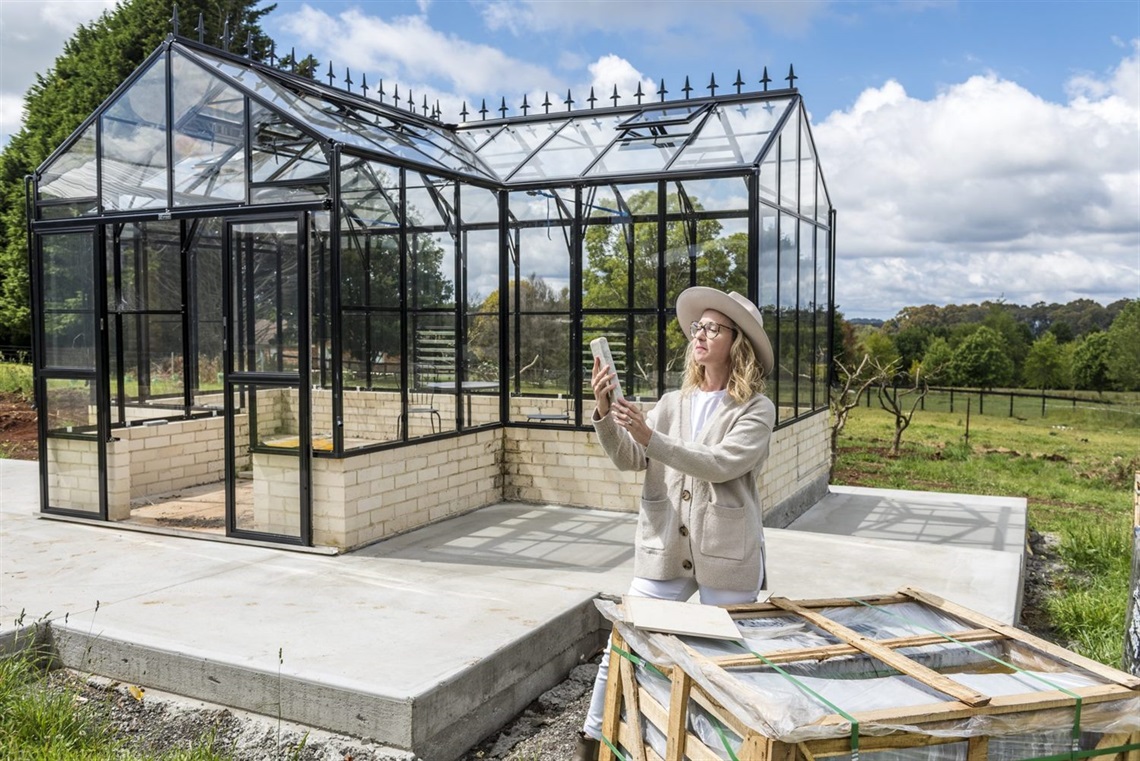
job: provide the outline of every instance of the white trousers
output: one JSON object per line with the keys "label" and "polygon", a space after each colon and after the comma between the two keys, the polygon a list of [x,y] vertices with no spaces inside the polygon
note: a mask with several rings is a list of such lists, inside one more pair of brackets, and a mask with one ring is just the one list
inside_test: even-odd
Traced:
{"label": "white trousers", "polygon": [[[688,600],[694,592],[699,592],[700,604],[723,605],[755,602],[760,592],[759,582],[756,590],[749,592],[716,589],[698,585],[694,578],[685,577],[663,581],[634,577],[627,595],[678,601]],[[607,644],[606,652],[602,656],[583,730],[586,735],[594,739],[601,739],[603,717],[605,706],[605,695],[609,669],[610,649]]]}

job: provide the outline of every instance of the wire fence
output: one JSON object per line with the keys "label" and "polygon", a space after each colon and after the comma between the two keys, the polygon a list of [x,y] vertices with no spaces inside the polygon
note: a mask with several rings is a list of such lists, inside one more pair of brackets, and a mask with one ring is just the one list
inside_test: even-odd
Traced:
{"label": "wire fence", "polygon": [[[1140,407],[1110,399],[1074,394],[1065,395],[1023,391],[931,387],[918,406],[923,411],[993,415],[1027,419],[1031,417],[1047,417],[1052,413],[1087,410],[1140,415]],[[864,395],[866,407],[877,405],[877,396],[874,388],[868,388]]]}

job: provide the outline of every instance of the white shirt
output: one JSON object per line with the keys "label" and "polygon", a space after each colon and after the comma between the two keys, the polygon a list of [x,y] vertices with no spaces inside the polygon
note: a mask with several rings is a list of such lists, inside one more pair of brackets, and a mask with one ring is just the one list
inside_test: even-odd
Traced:
{"label": "white shirt", "polygon": [[691,394],[691,431],[690,440],[695,441],[706,423],[712,416],[721,404],[726,394],[726,390],[710,391],[703,391],[698,389]]}

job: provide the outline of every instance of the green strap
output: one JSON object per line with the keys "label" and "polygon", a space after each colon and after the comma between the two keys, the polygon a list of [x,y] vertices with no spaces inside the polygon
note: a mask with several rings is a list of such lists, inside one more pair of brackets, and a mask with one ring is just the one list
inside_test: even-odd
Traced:
{"label": "green strap", "polygon": [[668,680],[670,678],[653,664],[632,653],[626,651],[611,644],[611,650],[620,656],[630,661],[636,665],[644,667],[653,671],[663,678]]}
{"label": "green strap", "polygon": [[859,723],[855,718],[797,679],[778,665],[747,647],[743,642],[736,642],[739,646],[770,667],[801,690],[817,700],[848,721],[851,727],[851,749],[852,761],[859,761]]}
{"label": "green strap", "polygon": [[[935,630],[896,612],[888,610],[884,607],[872,605],[862,600],[855,598],[846,598],[849,600],[902,621],[917,628],[930,632],[961,646],[994,662],[1012,670],[1023,676],[1038,680],[1049,688],[1062,692],[1075,700],[1075,710],[1074,721],[1071,737],[1071,754],[1077,754],[1079,747],[1081,720],[1083,701],[1081,696],[1036,674],[1028,672],[980,649],[942,632]],[[1065,757],[1077,758],[1076,755],[1065,754]]]}
{"label": "green strap", "polygon": [[723,730],[721,723],[716,718],[716,717],[709,714],[710,718],[715,729],[731,761],[739,761],[730,744]]}
{"label": "green strap", "polygon": [[610,740],[603,735],[601,740],[613,753],[619,761],[629,761],[626,758]]}

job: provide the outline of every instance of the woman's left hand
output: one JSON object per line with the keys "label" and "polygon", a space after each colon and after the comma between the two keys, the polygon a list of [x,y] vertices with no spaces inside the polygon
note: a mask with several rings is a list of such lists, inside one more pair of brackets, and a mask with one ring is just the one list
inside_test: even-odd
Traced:
{"label": "woman's left hand", "polygon": [[615,399],[611,407],[611,413],[614,417],[615,422],[620,426],[626,428],[635,441],[643,446],[647,446],[652,436],[652,429],[648,426],[644,415],[640,409],[625,399]]}

